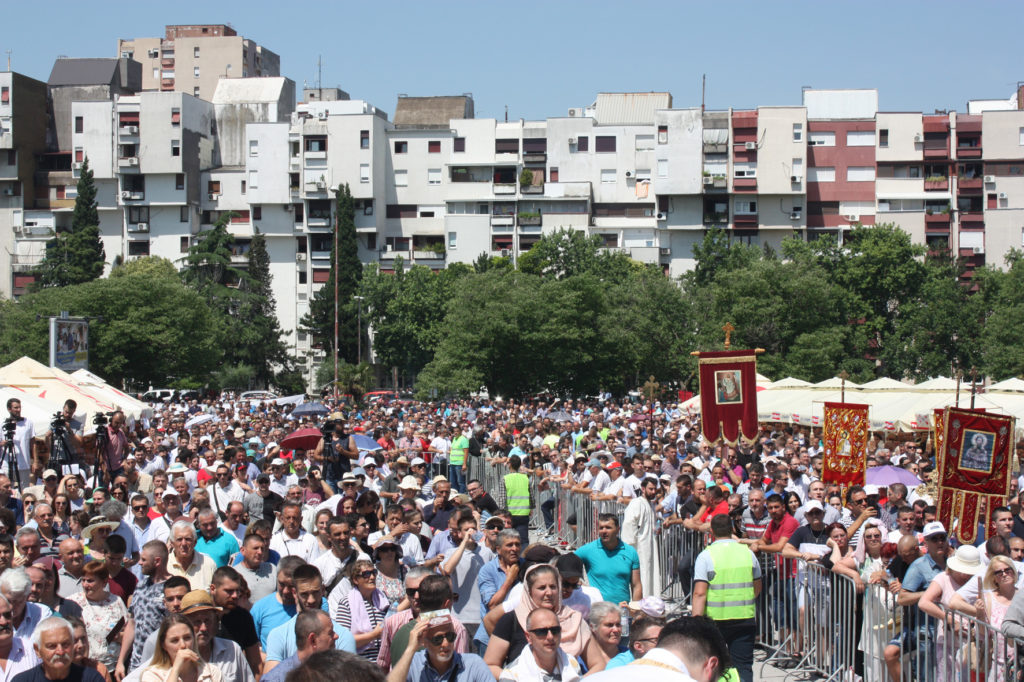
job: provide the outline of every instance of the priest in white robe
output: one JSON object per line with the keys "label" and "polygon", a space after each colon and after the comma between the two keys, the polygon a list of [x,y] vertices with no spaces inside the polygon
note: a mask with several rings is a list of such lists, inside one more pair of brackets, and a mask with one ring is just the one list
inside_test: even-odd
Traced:
{"label": "priest in white robe", "polygon": [[641,488],[641,495],[634,498],[628,505],[625,511],[621,534],[622,541],[635,548],[639,556],[641,586],[644,597],[660,597],[662,592],[662,571],[656,538],[656,519],[654,504],[658,489],[657,479],[649,477],[644,479]]}

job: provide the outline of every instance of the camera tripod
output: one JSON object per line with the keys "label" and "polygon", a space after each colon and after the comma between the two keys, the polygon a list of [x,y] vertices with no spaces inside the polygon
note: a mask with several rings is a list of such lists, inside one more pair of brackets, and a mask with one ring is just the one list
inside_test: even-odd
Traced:
{"label": "camera tripod", "polygon": [[16,422],[13,417],[10,417],[3,422],[2,426],[4,433],[4,439],[0,448],[0,471],[4,470],[6,464],[6,471],[14,489],[18,491],[19,497],[22,491],[22,487],[17,467],[17,461],[14,444],[14,437],[17,427]]}

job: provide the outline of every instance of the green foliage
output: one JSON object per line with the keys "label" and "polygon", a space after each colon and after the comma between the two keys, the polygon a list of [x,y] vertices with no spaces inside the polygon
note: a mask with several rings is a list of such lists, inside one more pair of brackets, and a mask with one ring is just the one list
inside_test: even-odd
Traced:
{"label": "green foliage", "polygon": [[[353,298],[358,292],[363,269],[358,253],[355,224],[355,205],[348,184],[338,185],[336,205],[336,240],[332,248],[331,269],[327,282],[317,291],[310,303],[310,309],[300,322],[300,329],[311,335],[314,346],[331,349],[334,344],[335,307],[335,276],[338,283],[338,354],[343,358],[356,359],[358,345],[357,328],[358,308]],[[365,325],[362,331],[365,340]],[[334,265],[337,261],[337,273]]]}
{"label": "green foliage", "polygon": [[245,391],[252,387],[257,374],[256,369],[251,365],[244,363],[223,366],[210,376],[210,386],[216,390],[230,390]]}
{"label": "green foliage", "polygon": [[510,270],[513,267],[511,259],[499,256],[492,256],[483,251],[473,263],[473,270],[478,273],[482,273],[492,269]]}
{"label": "green foliage", "polygon": [[519,182],[522,187],[529,186],[533,184],[534,176],[533,172],[529,169],[524,168],[521,172],[519,178]]}
{"label": "green foliage", "polygon": [[582,230],[561,228],[555,232],[542,236],[529,251],[519,256],[518,269],[525,273],[554,278],[563,279],[586,273],[594,274],[604,280],[613,281],[625,271],[632,269],[632,262],[627,255],[619,253],[610,253],[603,249],[603,241],[599,235],[588,235]]}
{"label": "green foliage", "polygon": [[58,229],[52,240],[47,241],[45,257],[36,270],[36,288],[62,287],[91,281],[101,276],[105,265],[105,253],[99,231],[99,214],[93,173],[89,167],[88,158],[85,157],[77,186],[77,193],[70,231]]}
{"label": "green foliage", "polygon": [[223,355],[216,313],[208,306],[208,301],[173,278],[144,273],[130,274],[114,278],[100,279],[77,285],[45,289],[28,295],[0,309],[0,364],[6,364],[25,354],[45,363],[48,355],[48,317],[67,309],[72,315],[93,318],[90,327],[90,370],[116,385],[125,380],[146,384],[162,384],[172,378],[190,377],[202,385],[209,373],[219,365]]}
{"label": "green foliage", "polygon": [[[350,395],[356,403],[360,403],[364,394],[372,388],[375,378],[373,366],[367,363],[352,364],[340,362],[338,368],[338,382],[337,387],[339,395]],[[333,362],[323,362],[318,368],[317,375],[318,386],[333,385],[334,379],[334,367]]]}
{"label": "green foliage", "polygon": [[242,297],[235,317],[239,322],[235,330],[236,335],[229,354],[232,359],[249,364],[253,369],[253,381],[260,386],[268,386],[274,379],[274,367],[289,369],[291,362],[282,338],[283,334],[278,322],[272,287],[272,276],[270,272],[270,259],[266,246],[266,237],[256,229],[248,254],[248,277],[241,282]]}
{"label": "green foliage", "polygon": [[114,278],[138,275],[179,279],[179,273],[176,267],[170,260],[157,256],[145,256],[114,266],[109,277]]}

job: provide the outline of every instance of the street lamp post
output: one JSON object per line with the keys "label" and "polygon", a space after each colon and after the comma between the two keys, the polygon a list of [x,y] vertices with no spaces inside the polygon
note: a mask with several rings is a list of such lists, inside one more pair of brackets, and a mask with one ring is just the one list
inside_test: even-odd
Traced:
{"label": "street lamp post", "polygon": [[357,326],[357,365],[362,362],[361,345],[361,308],[364,297],[360,296],[355,296],[353,297],[358,303]]}

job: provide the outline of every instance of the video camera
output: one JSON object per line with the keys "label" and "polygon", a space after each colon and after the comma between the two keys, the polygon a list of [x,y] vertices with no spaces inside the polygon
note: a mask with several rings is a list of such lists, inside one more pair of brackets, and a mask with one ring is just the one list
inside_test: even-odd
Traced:
{"label": "video camera", "polygon": [[55,436],[62,434],[66,426],[66,423],[62,411],[54,414],[50,424],[51,429]]}
{"label": "video camera", "polygon": [[17,422],[18,420],[13,417],[8,417],[3,422],[2,426],[6,442],[7,441],[13,441],[17,426]]}
{"label": "video camera", "polygon": [[335,419],[328,419],[321,425],[320,430],[326,440],[330,440],[334,434],[342,436],[348,435],[345,433],[347,426],[344,421]]}

